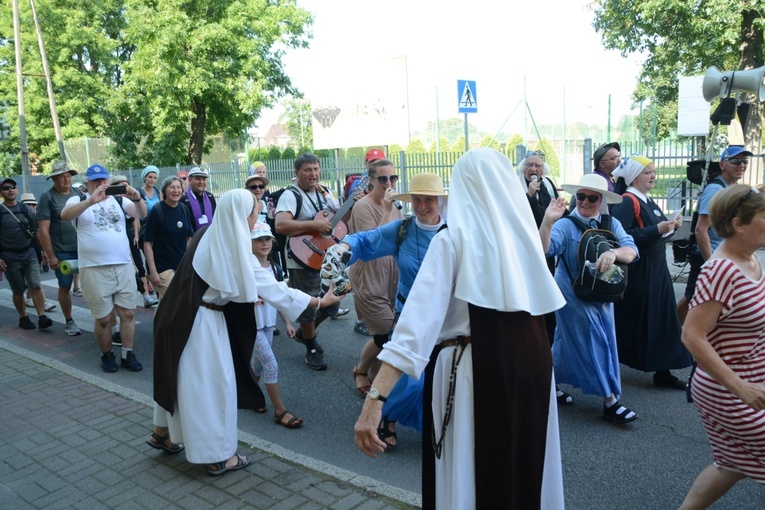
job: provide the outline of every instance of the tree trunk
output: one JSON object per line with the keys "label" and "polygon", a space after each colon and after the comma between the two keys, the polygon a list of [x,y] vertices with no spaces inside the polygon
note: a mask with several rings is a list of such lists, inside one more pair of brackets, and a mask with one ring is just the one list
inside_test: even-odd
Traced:
{"label": "tree trunk", "polygon": [[205,105],[197,100],[195,100],[192,107],[194,115],[191,121],[191,133],[186,163],[189,165],[198,165],[202,162],[206,120],[206,109]]}
{"label": "tree trunk", "polygon": [[[756,10],[743,10],[742,15],[740,42],[741,40],[739,69],[753,69],[763,65],[760,55],[764,42],[763,31],[758,22],[760,15]],[[747,93],[744,98],[752,103],[751,113],[744,133],[747,146],[751,151],[759,152],[762,132],[762,107],[757,97]]]}

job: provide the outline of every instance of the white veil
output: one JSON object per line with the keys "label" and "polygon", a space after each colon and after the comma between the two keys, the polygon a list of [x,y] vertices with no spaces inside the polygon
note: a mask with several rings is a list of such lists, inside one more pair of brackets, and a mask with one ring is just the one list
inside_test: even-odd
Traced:
{"label": "white veil", "polygon": [[565,300],[547,267],[541,242],[532,212],[507,157],[491,148],[471,149],[458,160],[453,171],[449,196],[450,207],[459,212],[450,218],[449,231],[457,253],[458,267],[455,296],[478,306],[503,311],[524,311],[536,316],[551,312],[565,305]]}
{"label": "white veil", "polygon": [[195,271],[209,286],[219,291],[223,300],[243,303],[257,301],[257,287],[253,270],[250,231],[247,220],[254,208],[254,197],[249,190],[236,189],[227,192],[221,196],[213,215],[213,221],[199,243],[192,262]]}

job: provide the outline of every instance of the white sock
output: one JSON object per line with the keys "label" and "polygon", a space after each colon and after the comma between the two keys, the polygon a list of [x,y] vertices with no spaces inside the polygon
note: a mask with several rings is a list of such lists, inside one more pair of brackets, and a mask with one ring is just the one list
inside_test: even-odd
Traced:
{"label": "white sock", "polygon": [[616,398],[612,396],[612,400],[605,402],[604,403],[607,408],[609,408],[616,404],[618,402]]}
{"label": "white sock", "polygon": [[132,352],[133,349],[132,348],[122,347],[121,350],[121,357],[122,359],[126,359],[127,358],[127,354],[128,352]]}

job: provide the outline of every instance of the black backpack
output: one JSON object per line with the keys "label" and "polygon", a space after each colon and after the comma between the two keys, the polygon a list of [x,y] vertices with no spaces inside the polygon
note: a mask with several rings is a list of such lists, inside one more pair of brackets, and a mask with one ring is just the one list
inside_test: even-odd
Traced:
{"label": "black backpack", "polygon": [[621,247],[618,240],[611,230],[611,218],[608,214],[602,216],[600,228],[594,229],[578,218],[570,215],[563,218],[574,222],[583,232],[578,247],[578,256],[579,266],[577,276],[573,282],[575,294],[581,299],[586,301],[613,302],[622,300],[627,286],[627,264],[616,262],[607,274],[597,274],[593,266],[602,253]]}

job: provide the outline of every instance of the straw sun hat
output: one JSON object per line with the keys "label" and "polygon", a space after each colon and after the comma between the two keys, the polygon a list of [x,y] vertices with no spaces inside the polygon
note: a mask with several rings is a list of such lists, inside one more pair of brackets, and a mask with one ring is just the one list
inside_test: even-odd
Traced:
{"label": "straw sun hat", "polygon": [[438,175],[429,173],[413,175],[409,183],[409,192],[397,194],[395,198],[402,201],[411,202],[413,195],[440,196],[448,196],[444,189],[442,179]]}

